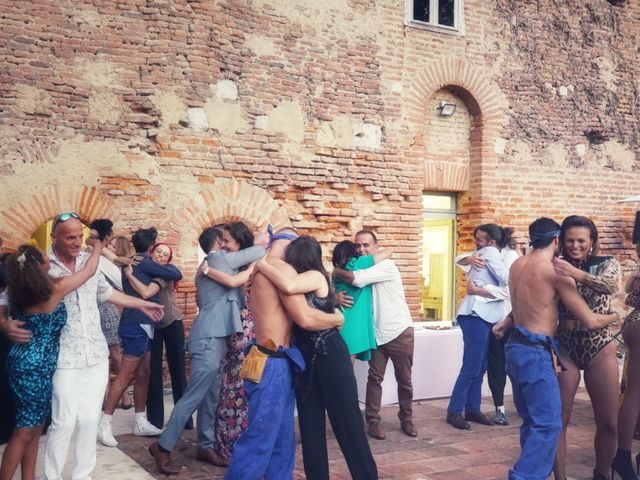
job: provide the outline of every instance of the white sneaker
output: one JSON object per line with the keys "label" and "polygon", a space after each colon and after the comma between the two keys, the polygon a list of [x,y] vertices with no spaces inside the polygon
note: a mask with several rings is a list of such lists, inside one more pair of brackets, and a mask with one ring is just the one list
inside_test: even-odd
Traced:
{"label": "white sneaker", "polygon": [[118,441],[114,437],[112,431],[112,427],[111,423],[106,421],[101,418],[99,422],[98,429],[98,439],[104,446],[111,447],[118,447]]}
{"label": "white sneaker", "polygon": [[154,436],[162,434],[162,430],[157,428],[148,421],[146,417],[143,417],[138,420],[134,421],[133,428],[133,435],[138,436]]}

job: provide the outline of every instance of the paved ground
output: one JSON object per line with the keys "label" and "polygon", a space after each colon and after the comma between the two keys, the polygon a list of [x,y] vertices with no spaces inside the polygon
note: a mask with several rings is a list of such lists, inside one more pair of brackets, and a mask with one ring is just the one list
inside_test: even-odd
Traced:
{"label": "paved ground", "polygon": [[[477,480],[505,479],[509,467],[519,453],[518,420],[511,403],[507,403],[507,412],[513,424],[507,427],[487,427],[473,424],[470,431],[455,430],[444,422],[447,399],[415,402],[415,422],[419,430],[418,438],[409,438],[400,431],[396,415],[397,408],[393,406],[383,408],[383,424],[388,438],[382,441],[371,439],[370,443],[377,463],[381,479],[416,480]],[[134,437],[130,433],[133,411],[117,410],[114,420],[114,432],[120,442],[119,448],[98,447],[98,462],[93,480],[137,480],[166,479],[165,475],[158,475],[147,448],[153,439]],[[568,442],[569,477],[577,480],[590,479],[593,466],[593,423],[591,407],[585,392],[581,388],[576,400]],[[195,461],[195,431],[186,431],[173,456],[184,469],[174,480],[221,479],[225,473],[223,469]],[[350,479],[348,470],[333,435],[329,430],[330,467],[332,480]],[[304,479],[299,444],[294,479]],[[41,459],[44,445],[41,441],[38,470],[42,474]],[[489,413],[492,409],[485,398],[484,410]],[[65,478],[70,478],[68,465]],[[167,399],[170,409],[170,395]]]}
{"label": "paved ground", "polygon": [[[415,419],[419,432],[418,437],[413,439],[401,433],[396,415],[396,406],[383,408],[383,424],[388,438],[382,441],[371,439],[370,443],[377,463],[381,479],[424,480],[444,480],[505,479],[509,468],[519,453],[519,420],[513,412],[513,406],[508,404],[512,425],[505,427],[487,427],[473,424],[470,431],[455,430],[444,422],[447,400],[415,402]],[[569,436],[568,454],[570,467],[570,477],[576,479],[591,479],[593,465],[592,443],[593,439],[593,425],[591,407],[585,392],[581,390],[578,395]],[[195,433],[191,431],[186,433],[172,456],[183,468],[183,472],[174,479],[218,479],[223,477],[225,470],[195,461]],[[146,448],[152,440],[123,435],[119,437],[121,449],[158,479],[167,478],[156,473],[154,464]],[[350,479],[346,465],[333,435],[329,430],[330,466],[332,480]],[[298,445],[295,479],[305,479],[302,467],[300,446]],[[492,411],[491,406],[487,402],[486,411]]]}

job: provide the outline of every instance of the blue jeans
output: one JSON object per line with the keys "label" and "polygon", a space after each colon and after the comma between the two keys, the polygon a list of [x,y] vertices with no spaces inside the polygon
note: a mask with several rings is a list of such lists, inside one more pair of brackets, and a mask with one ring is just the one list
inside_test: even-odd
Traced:
{"label": "blue jeans", "polygon": [[549,338],[540,335],[532,334],[523,328],[517,328],[525,339],[517,342],[511,339],[507,342],[505,350],[506,362],[506,369],[512,384],[514,403],[523,422],[520,431],[521,454],[514,466],[509,472],[509,480],[546,480],[552,469],[558,440],[562,427],[560,394],[557,376],[550,352]]}
{"label": "blue jeans", "polygon": [[464,410],[467,414],[480,412],[481,398],[481,390],[484,373],[487,367],[487,357],[492,325],[475,315],[458,315],[457,320],[462,330],[464,346],[462,366],[452,392],[448,408],[448,413],[461,414]]}
{"label": "blue jeans", "polygon": [[287,354],[282,358],[268,358],[261,381],[257,383],[245,380],[244,388],[248,401],[248,427],[237,441],[234,448],[230,464],[225,475],[225,480],[292,480],[295,463],[295,448],[294,415],[295,397],[293,383],[293,368],[304,368],[304,363],[296,347],[285,349],[280,347],[278,351]]}

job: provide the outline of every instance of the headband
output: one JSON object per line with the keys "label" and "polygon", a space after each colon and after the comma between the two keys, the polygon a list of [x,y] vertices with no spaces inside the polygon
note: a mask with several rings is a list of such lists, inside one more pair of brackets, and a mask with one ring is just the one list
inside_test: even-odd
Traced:
{"label": "headband", "polygon": [[299,236],[293,233],[283,232],[276,234],[274,234],[273,226],[270,223],[267,228],[267,232],[269,236],[268,248],[270,248],[273,243],[278,240],[289,240],[291,241],[297,239]]}
{"label": "headband", "polygon": [[557,230],[552,230],[547,232],[536,234],[531,236],[530,243],[534,242],[538,240],[552,238],[557,237],[561,234],[561,230],[559,229],[555,229]]}

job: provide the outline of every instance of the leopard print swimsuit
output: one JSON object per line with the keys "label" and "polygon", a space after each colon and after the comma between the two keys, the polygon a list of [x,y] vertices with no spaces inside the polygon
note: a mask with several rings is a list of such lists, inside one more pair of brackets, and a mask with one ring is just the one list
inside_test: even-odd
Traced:
{"label": "leopard print swimsuit", "polygon": [[[560,320],[558,338],[563,349],[580,370],[586,369],[593,358],[612,340],[614,335],[610,326],[597,330],[589,330],[573,317],[561,302],[559,308],[559,316]],[[617,261],[611,257],[590,257],[585,261],[576,263],[571,262],[575,267],[587,272],[589,276],[588,280],[577,284],[578,292],[594,313],[603,314],[610,313],[612,296],[618,288],[620,281],[620,267]]]}
{"label": "leopard print swimsuit", "polygon": [[632,307],[625,319],[624,323],[623,328],[625,328],[630,324],[640,320],[640,287],[638,287],[626,296],[625,305]]}

